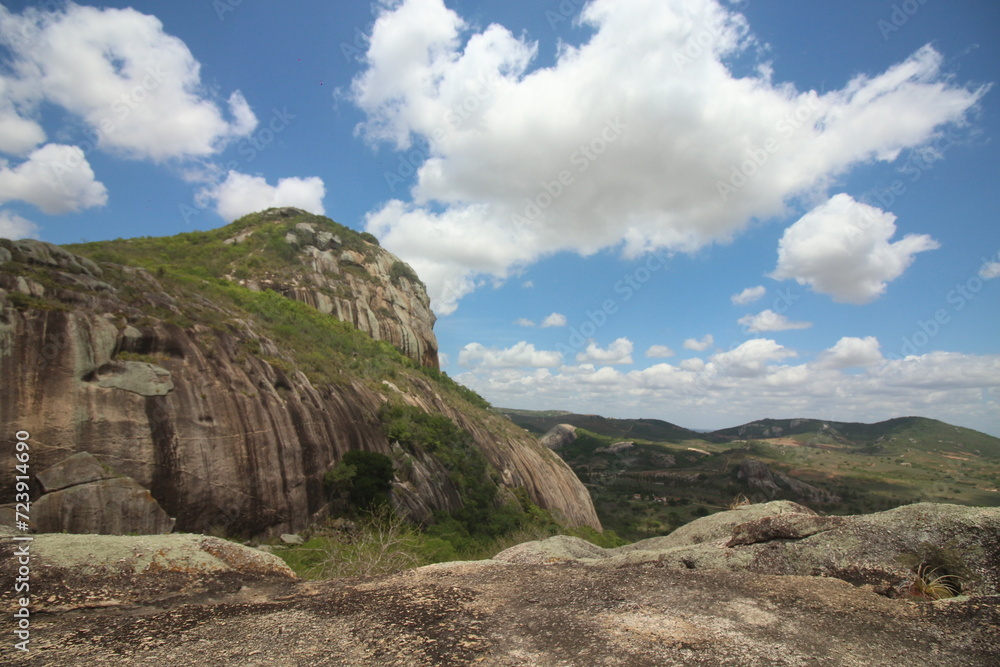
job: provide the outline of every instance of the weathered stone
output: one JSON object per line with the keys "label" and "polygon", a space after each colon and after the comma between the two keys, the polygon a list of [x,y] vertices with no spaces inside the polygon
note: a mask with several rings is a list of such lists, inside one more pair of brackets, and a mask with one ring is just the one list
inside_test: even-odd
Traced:
{"label": "weathered stone", "polygon": [[3,264],[12,260],[12,254],[6,247],[0,246],[0,264]]}
{"label": "weathered stone", "polygon": [[751,489],[759,491],[767,498],[772,498],[783,491],[793,493],[800,502],[814,504],[826,504],[840,502],[839,496],[786,475],[772,471],[764,462],[751,458],[746,458],[741,462],[737,475],[739,479],[746,482]]}
{"label": "weathered stone", "polygon": [[280,537],[281,542],[288,545],[301,545],[305,544],[304,538],[298,535],[294,534],[282,534]]}
{"label": "weathered stone", "polygon": [[36,474],[36,479],[40,482],[43,492],[51,492],[61,490],[69,487],[105,479],[110,479],[117,476],[112,470],[101,464],[99,460],[88,452],[79,452]]}
{"label": "weathered stone", "polygon": [[118,389],[132,392],[147,397],[167,395],[174,388],[169,371],[161,367],[145,362],[123,361],[104,364],[85,380],[95,383],[101,388]]}
{"label": "weathered stone", "polygon": [[171,532],[174,522],[164,511],[148,491],[131,478],[121,477],[82,484],[45,494],[32,505],[32,519],[38,532],[61,532],[114,535],[129,534],[158,534]]}
{"label": "weathered stone", "polygon": [[[219,526],[234,534],[271,536],[303,530],[326,505],[322,476],[351,448],[394,455],[375,417],[386,397],[362,381],[316,386],[302,373],[287,373],[262,358],[281,358],[284,352],[250,323],[223,311],[215,314],[231,324],[231,332],[203,326],[182,327],[160,320],[136,319],[120,330],[120,317],[108,314],[134,312],[134,306],[112,293],[74,294],[70,310],[13,310],[0,326],[0,423],[17,424],[42,442],[60,445],[33,451],[32,466],[41,470],[84,448],[149,491],[183,531],[206,531]],[[396,397],[422,409],[443,414],[468,431],[495,471],[503,471],[503,485],[523,487],[533,501],[571,524],[601,528],[587,490],[566,464],[535,439],[500,416],[459,410],[441,397],[436,384],[416,373]],[[248,288],[271,289],[314,305],[336,286],[341,292],[330,300],[332,315],[393,344],[424,365],[437,368],[437,346],[428,298],[421,284],[398,289],[389,278],[394,256],[372,244],[367,270],[384,278],[374,282],[345,271],[345,284],[319,274],[316,280],[327,287],[289,287],[265,280],[247,282]],[[411,476],[393,486],[393,502],[419,520],[429,520],[434,511],[456,509],[461,503],[455,487],[434,459],[416,459]],[[122,267],[131,285],[158,309],[180,313],[174,300],[147,271]],[[119,358],[125,352],[157,358],[156,365]],[[0,480],[0,491],[12,498],[12,476]],[[247,340],[259,345],[259,356],[246,354]]]}
{"label": "weathered stone", "polygon": [[559,424],[553,427],[540,438],[542,444],[551,449],[557,449],[573,442],[576,438],[576,427],[568,424]]}
{"label": "weathered stone", "polygon": [[650,539],[614,549],[600,549],[582,541],[568,546],[566,538],[521,544],[494,557],[500,561],[539,564],[568,559],[595,566],[620,567],[653,564],[663,568],[747,571],[761,574],[835,577],[856,585],[871,585],[876,591],[892,596],[907,592],[918,568],[937,568],[937,574],[953,575],[962,592],[983,595],[1000,595],[1000,508],[982,508],[942,504],[920,503],[873,514],[841,517],[822,517],[785,500],[747,506],[699,519],[664,537]]}

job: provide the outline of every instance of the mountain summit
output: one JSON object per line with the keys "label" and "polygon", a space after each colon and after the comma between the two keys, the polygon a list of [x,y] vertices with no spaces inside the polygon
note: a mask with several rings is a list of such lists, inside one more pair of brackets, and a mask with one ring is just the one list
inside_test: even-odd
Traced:
{"label": "mountain summit", "polygon": [[[61,247],[36,241],[0,241],[0,420],[30,434],[32,472],[39,472],[82,452],[91,453],[108,472],[59,489],[61,513],[92,517],[113,498],[116,503],[144,488],[182,531],[223,530],[231,534],[272,535],[301,529],[329,510],[324,477],[349,450],[380,453],[392,459],[391,497],[396,508],[417,521],[430,522],[440,513],[485,516],[494,508],[518,508],[530,501],[570,524],[601,528],[587,491],[565,463],[521,429],[489,411],[485,400],[439,373],[433,319],[423,285],[409,266],[378,246],[375,238],[299,210],[285,208],[249,215],[221,229],[162,238],[140,238]],[[435,439],[417,437],[406,428],[416,422],[433,425]],[[11,499],[13,477],[2,483]],[[33,488],[33,501],[45,489]]]}

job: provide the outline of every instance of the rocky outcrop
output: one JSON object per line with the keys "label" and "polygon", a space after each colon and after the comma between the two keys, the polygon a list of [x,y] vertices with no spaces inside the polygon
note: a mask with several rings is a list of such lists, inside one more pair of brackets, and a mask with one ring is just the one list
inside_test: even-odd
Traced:
{"label": "rocky outcrop", "polygon": [[[37,537],[39,570],[33,570],[29,652],[16,651],[13,640],[0,643],[0,663],[16,665],[68,665],[201,664],[224,665],[378,665],[406,667],[478,665],[497,667],[735,665],[750,667],[918,665],[932,667],[995,665],[1000,638],[1000,596],[975,596],[936,601],[889,598],[834,578],[819,576],[778,576],[742,571],[676,569],[645,562],[598,569],[555,558],[543,564],[523,564],[493,560],[434,565],[387,576],[300,582],[278,572],[268,575],[265,554],[192,535],[149,538],[103,538],[93,544],[84,536]],[[232,553],[221,557],[229,567],[186,566],[176,555],[182,537],[195,563],[223,547]],[[10,542],[0,537],[0,576],[13,581],[15,564]],[[570,545],[570,556],[586,556],[598,548],[585,542],[553,538],[552,542]],[[12,589],[0,590],[0,604],[15,609]],[[247,561],[247,570],[233,564],[236,556]],[[110,548],[108,540],[122,540],[121,547]]]}
{"label": "rocky outcrop", "polygon": [[744,571],[770,575],[835,577],[856,585],[864,585],[893,598],[912,593],[917,576],[926,572],[951,576],[957,592],[985,595],[1000,595],[1000,509],[926,503],[909,505],[876,514],[839,517],[822,517],[805,507],[788,501],[776,501],[764,504],[750,505],[696,520],[663,537],[653,538],[615,549],[602,549],[576,538],[562,537],[519,545],[496,555],[498,561],[526,564],[536,564],[568,561],[612,568],[634,565],[687,569]]}
{"label": "rocky outcrop", "polygon": [[[294,251],[303,269],[291,274],[283,272],[242,279],[231,277],[237,282],[255,290],[269,289],[312,306],[367,333],[377,340],[385,340],[425,367],[438,368],[437,343],[433,330],[435,319],[425,287],[410,267],[375,243],[364,243],[363,252],[344,248],[340,236],[319,227],[316,223],[303,222],[295,224],[283,239]],[[272,218],[295,218],[306,213],[293,207],[269,211]],[[253,230],[245,230],[224,242],[231,245],[244,243],[253,236]]]}
{"label": "rocky outcrop", "polygon": [[[148,491],[182,531],[223,530],[243,536],[297,532],[326,509],[322,477],[347,450],[360,449],[394,455],[377,417],[379,407],[397,392],[343,372],[335,375],[336,382],[312,382],[247,313],[229,311],[198,295],[170,294],[151,272],[137,268],[105,265],[112,278],[92,262],[49,244],[0,242],[12,257],[0,267],[0,420],[31,433],[31,469],[40,471],[78,452],[87,452]],[[399,370],[407,374],[403,399],[445,415],[470,432],[506,487],[523,486],[537,504],[561,516],[570,524],[601,528],[587,491],[564,462],[504,418],[450,402],[422,372]],[[418,517],[453,507],[454,494],[432,462],[397,480],[396,498]],[[13,499],[13,476],[0,479],[0,494]],[[9,456],[12,440],[0,442],[0,456]],[[192,321],[191,307],[210,324]]]}
{"label": "rocky outcrop", "polygon": [[574,442],[576,438],[576,427],[568,424],[559,424],[554,426],[540,438],[542,444],[551,449],[558,449]]}
{"label": "rocky outcrop", "polygon": [[[43,534],[35,535],[29,545],[32,575],[30,591],[36,610],[44,598],[49,601],[47,607],[54,611],[93,606],[95,598],[101,597],[103,606],[152,604],[187,593],[210,591],[238,591],[241,585],[260,580],[293,580],[297,577],[281,558],[262,551],[210,536],[190,534],[135,536]],[[23,542],[16,542],[10,532],[0,526],[0,576],[14,580],[18,559],[12,555]]]}
{"label": "rocky outcrop", "polygon": [[771,499],[782,493],[791,495],[801,502],[812,504],[827,504],[840,502],[841,498],[835,494],[806,483],[784,474],[773,471],[764,462],[751,458],[745,458],[741,462],[737,472],[737,479],[745,482],[752,491],[757,491],[765,498]]}
{"label": "rocky outcrop", "polygon": [[37,474],[36,478],[45,493],[32,505],[31,516],[34,529],[39,532],[51,533],[130,534],[155,534],[168,533],[173,529],[174,522],[145,488],[129,477],[118,475],[87,452],[80,452]]}

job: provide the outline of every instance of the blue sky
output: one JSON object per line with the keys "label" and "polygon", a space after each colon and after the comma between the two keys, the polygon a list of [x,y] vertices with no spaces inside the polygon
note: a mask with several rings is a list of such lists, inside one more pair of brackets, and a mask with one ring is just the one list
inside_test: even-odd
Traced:
{"label": "blue sky", "polygon": [[694,0],[295,2],[185,0],[171,3],[3,3],[0,18],[0,235],[64,243],[215,228],[244,213],[274,205],[297,205],[372,234],[414,266],[429,286],[444,369],[497,405],[664,419],[691,428],[720,428],[767,416],[871,421],[917,413],[1000,435],[1000,235],[995,180],[999,174],[1000,5],[990,1],[823,2]]}

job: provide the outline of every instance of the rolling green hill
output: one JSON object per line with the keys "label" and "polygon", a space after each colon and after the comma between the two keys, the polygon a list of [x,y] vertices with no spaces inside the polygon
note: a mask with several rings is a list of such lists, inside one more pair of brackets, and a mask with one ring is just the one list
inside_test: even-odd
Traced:
{"label": "rolling green hill", "polygon": [[871,424],[833,422],[809,419],[766,419],[710,433],[699,433],[655,419],[611,419],[594,415],[497,409],[515,423],[540,436],[557,423],[576,426],[577,440],[555,449],[587,485],[603,525],[626,539],[635,540],[665,533],[696,518],[748,500],[790,499],[829,514],[851,514],[882,510],[914,502],[925,501],[1000,507],[1000,438],[926,418],[904,417]]}

